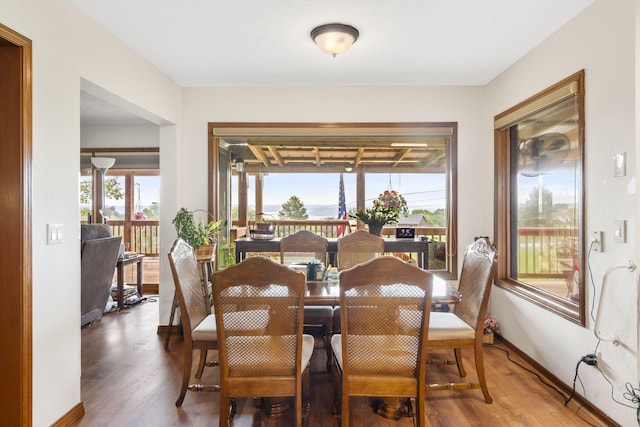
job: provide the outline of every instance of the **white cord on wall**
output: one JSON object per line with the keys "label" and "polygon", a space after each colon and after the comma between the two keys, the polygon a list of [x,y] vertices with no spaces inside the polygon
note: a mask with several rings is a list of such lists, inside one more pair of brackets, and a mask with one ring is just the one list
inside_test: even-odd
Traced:
{"label": "white cord on wall", "polygon": [[599,322],[601,318],[601,310],[603,305],[603,301],[606,294],[606,289],[608,281],[608,276],[615,270],[624,268],[632,272],[636,270],[636,264],[630,260],[625,263],[610,266],[606,271],[603,278],[600,301],[599,302],[596,318],[594,329],[594,333],[597,338],[602,341],[610,341],[616,346],[620,344],[619,336],[616,334],[611,334],[605,335],[600,331]]}

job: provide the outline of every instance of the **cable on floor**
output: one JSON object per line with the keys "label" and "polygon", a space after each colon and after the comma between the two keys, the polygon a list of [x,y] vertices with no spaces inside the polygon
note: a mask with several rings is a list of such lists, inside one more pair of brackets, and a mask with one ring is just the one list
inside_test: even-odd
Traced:
{"label": "cable on floor", "polygon": [[486,347],[494,348],[506,354],[508,360],[518,366],[522,369],[532,374],[538,378],[540,382],[557,392],[564,400],[566,397],[562,391],[557,388],[552,384],[545,381],[540,374],[530,369],[518,362],[512,359],[509,351],[500,347],[494,346],[488,346]]}
{"label": "cable on floor", "polygon": [[[517,366],[526,371],[532,374],[538,378],[541,383],[552,389],[558,393],[564,400],[566,397],[563,392],[554,386],[554,385],[547,382],[542,378],[540,374],[530,369],[518,362],[512,359],[509,351],[500,347],[494,346],[488,346],[486,347],[494,348],[501,351],[506,354],[508,360]],[[598,427],[586,419],[579,413],[583,406],[584,405],[580,405],[575,412],[576,415],[586,423],[593,427]],[[579,379],[580,383],[582,386],[584,392],[584,387],[581,380]],[[566,399],[565,406],[566,406],[568,402]],[[575,386],[575,378],[574,380],[574,388]]]}

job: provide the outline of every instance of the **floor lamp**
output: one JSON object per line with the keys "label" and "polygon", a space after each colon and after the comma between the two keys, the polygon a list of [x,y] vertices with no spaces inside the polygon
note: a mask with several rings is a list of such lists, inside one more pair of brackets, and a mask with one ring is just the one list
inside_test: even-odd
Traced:
{"label": "floor lamp", "polygon": [[[101,182],[101,191],[99,205],[94,208],[94,216],[100,211],[100,223],[104,223],[105,221],[101,211],[104,209],[105,201],[105,178],[107,170],[113,166],[115,162],[115,158],[101,157],[92,157],[91,160],[92,164],[96,169],[100,170],[102,179]],[[96,187],[94,185],[94,190]]]}

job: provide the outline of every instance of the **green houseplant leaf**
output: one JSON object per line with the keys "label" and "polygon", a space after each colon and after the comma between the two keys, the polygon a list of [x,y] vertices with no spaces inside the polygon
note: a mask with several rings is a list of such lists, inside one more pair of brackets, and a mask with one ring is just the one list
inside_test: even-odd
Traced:
{"label": "green houseplant leaf", "polygon": [[[179,209],[172,222],[175,226],[178,237],[182,239],[190,245],[196,248],[202,245],[208,245],[216,243],[220,235],[220,226],[223,220],[212,220],[206,223],[201,219],[195,224],[194,213],[199,211],[206,212],[201,210],[191,211],[183,207]],[[212,218],[211,214],[207,212],[208,216]]]}

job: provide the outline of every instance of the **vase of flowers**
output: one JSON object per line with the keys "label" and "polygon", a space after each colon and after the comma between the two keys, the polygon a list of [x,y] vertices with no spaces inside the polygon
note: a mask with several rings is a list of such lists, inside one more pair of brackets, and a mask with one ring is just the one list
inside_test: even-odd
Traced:
{"label": "vase of flowers", "polygon": [[408,211],[406,201],[401,194],[393,190],[386,190],[375,199],[371,208],[357,210],[352,217],[360,219],[363,223],[367,224],[371,234],[380,235],[384,225],[392,223],[396,223],[399,219],[400,214],[407,215]]}

